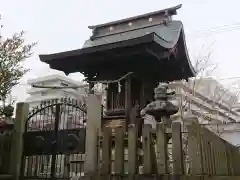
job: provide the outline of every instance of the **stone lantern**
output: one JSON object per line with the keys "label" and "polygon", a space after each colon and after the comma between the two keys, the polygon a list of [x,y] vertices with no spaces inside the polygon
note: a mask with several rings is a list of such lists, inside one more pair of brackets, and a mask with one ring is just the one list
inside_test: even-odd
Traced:
{"label": "stone lantern", "polygon": [[175,91],[168,89],[168,84],[166,83],[159,83],[158,87],[154,89],[155,96],[154,94],[155,101],[152,102],[145,107],[142,111],[142,115],[146,114],[154,116],[155,120],[158,122],[163,122],[167,125],[166,126],[170,128],[172,123],[170,119],[170,116],[175,114],[178,112],[179,108],[179,106],[176,99],[176,95]]}
{"label": "stone lantern", "polygon": [[8,118],[12,117],[14,111],[14,107],[11,106],[11,105],[7,105],[9,106],[4,107],[3,112],[4,115]]}

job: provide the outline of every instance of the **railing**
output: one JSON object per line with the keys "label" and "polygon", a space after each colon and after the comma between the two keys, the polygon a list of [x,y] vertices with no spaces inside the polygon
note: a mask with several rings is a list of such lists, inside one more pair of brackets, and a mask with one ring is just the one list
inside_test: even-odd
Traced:
{"label": "railing", "polygon": [[195,123],[187,127],[188,131],[188,150],[189,156],[191,160],[190,169],[191,174],[217,175],[232,176],[240,175],[240,165],[239,167],[240,157],[239,148],[232,145],[204,127],[200,127],[200,124]]}
{"label": "railing", "polygon": [[197,177],[204,177],[204,179],[219,178],[223,176],[227,180],[234,176],[234,178],[239,178],[240,171],[240,167],[237,162],[240,162],[240,155],[237,147],[234,146],[225,141],[207,129],[195,123],[187,126],[188,133],[182,131],[182,127],[181,123],[174,122],[171,128],[167,128],[163,123],[157,123],[157,130],[153,130],[150,125],[144,125],[142,131],[142,136],[138,137],[138,128],[134,125],[129,125],[127,134],[122,126],[114,129],[107,127],[104,128],[95,147],[97,147],[94,155],[97,159],[93,162],[98,162],[96,171],[95,173],[102,177],[106,177],[113,176],[122,177],[124,176],[133,177],[137,175],[152,176],[177,177],[186,178],[191,180]]}
{"label": "railing", "polygon": [[[163,123],[158,123],[156,131],[152,129],[150,125],[144,125],[142,132],[142,137],[138,137],[138,130],[136,126],[130,125],[128,129],[128,133],[126,134],[123,127],[119,127],[115,129],[112,129],[108,127],[103,128],[102,137],[100,137],[99,162],[99,172],[101,175],[114,174],[112,175],[135,174],[163,174],[170,173],[175,174],[184,173],[184,169],[185,165],[184,156],[182,145],[182,140],[181,123],[174,123],[171,130],[166,128]],[[168,144],[168,140],[172,137],[172,142]]]}

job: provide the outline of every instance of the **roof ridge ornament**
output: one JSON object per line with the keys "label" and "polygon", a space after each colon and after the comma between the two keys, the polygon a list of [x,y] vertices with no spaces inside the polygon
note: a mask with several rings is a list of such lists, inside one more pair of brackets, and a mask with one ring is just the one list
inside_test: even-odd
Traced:
{"label": "roof ridge ornament", "polygon": [[[140,29],[147,27],[151,27],[152,26],[162,24],[167,25],[172,19],[172,15],[176,15],[178,10],[183,5],[179,5],[173,7],[164,9],[157,11],[151,12],[149,13],[136,16],[106,23],[90,26],[89,25],[89,29],[92,29],[92,35],[90,38],[91,42],[92,41],[97,38],[120,33]],[[151,21],[148,20],[151,18]]]}
{"label": "roof ridge ornament", "polygon": [[118,25],[116,24],[129,23],[131,20],[132,24],[134,20],[140,19],[148,17],[149,19],[149,16],[153,16],[161,14],[165,15],[167,14],[169,16],[175,15],[177,14],[177,10],[181,8],[182,6],[182,4],[181,4],[168,8],[163,9],[156,11],[155,11],[148,13],[143,14],[136,16],[131,17],[122,19],[120,20],[110,22],[96,25],[88,26],[89,29],[101,28],[104,27]]}

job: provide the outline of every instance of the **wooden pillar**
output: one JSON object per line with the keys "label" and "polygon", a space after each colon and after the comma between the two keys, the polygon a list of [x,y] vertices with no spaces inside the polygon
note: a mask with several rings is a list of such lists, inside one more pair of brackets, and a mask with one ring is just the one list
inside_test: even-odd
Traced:
{"label": "wooden pillar", "polygon": [[104,179],[110,175],[112,171],[112,161],[111,157],[112,149],[112,129],[109,127],[104,127],[103,129],[103,133],[102,150],[102,160],[100,172],[101,177],[104,177],[101,179]]}
{"label": "wooden pillar", "polygon": [[87,115],[86,134],[86,140],[85,151],[86,157],[84,165],[84,173],[87,175],[93,175],[97,172],[98,164],[98,139],[99,133],[101,130],[101,103],[99,99],[96,95],[91,94],[88,96],[87,105]]}
{"label": "wooden pillar", "polygon": [[173,168],[173,173],[176,175],[182,175],[184,172],[183,152],[182,143],[182,139],[181,124],[180,122],[176,122],[172,124],[172,150]]}
{"label": "wooden pillar", "polygon": [[110,94],[109,96],[109,92],[108,88],[109,90],[109,85],[107,84],[104,90],[105,100],[105,110],[108,111],[109,109],[109,100]]}
{"label": "wooden pillar", "polygon": [[143,173],[147,175],[149,175],[153,173],[153,161],[151,153],[152,154],[151,146],[152,144],[151,129],[151,125],[147,124],[146,123],[143,127],[142,138],[143,136],[143,155],[144,153],[143,160]]}
{"label": "wooden pillar", "polygon": [[145,83],[143,79],[141,82],[140,98],[140,108],[144,108],[146,104],[144,103],[146,103],[145,94]]}
{"label": "wooden pillar", "polygon": [[89,83],[89,94],[94,94],[94,93],[93,86],[94,88],[94,83],[90,82]]}
{"label": "wooden pillar", "polygon": [[135,125],[134,126],[133,124],[128,126],[128,175],[131,177],[135,176],[137,174],[138,170],[138,161],[137,154],[138,148],[137,144],[138,145],[137,141],[138,141],[137,133],[137,129]]}
{"label": "wooden pillar", "polygon": [[127,128],[130,121],[130,116],[132,105],[131,89],[131,78],[132,77],[128,76],[125,81],[125,114],[126,122],[126,126]]}
{"label": "wooden pillar", "polygon": [[124,129],[122,126],[118,127],[117,127],[115,131],[115,160],[114,164],[115,170],[114,169],[115,173],[115,174],[120,176],[124,174]]}
{"label": "wooden pillar", "polygon": [[29,110],[29,104],[27,103],[18,103],[16,109],[16,116],[14,126],[14,130],[12,138],[10,160],[10,173],[14,176],[13,180],[18,180],[20,177],[20,173],[22,163],[23,145],[23,134],[25,131],[25,125],[27,118]]}
{"label": "wooden pillar", "polygon": [[158,161],[159,159],[157,168],[158,174],[159,175],[167,174],[169,170],[168,167],[168,162],[167,164],[168,158],[168,149],[167,136],[165,124],[161,122],[162,123],[157,123],[156,141],[157,147]]}

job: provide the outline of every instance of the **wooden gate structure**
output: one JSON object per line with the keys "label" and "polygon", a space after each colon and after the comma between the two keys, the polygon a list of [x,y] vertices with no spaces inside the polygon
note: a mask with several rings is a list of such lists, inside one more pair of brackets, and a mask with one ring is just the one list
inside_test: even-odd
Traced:
{"label": "wooden gate structure", "polygon": [[[175,122],[170,129],[165,127],[164,123],[158,123],[155,131],[148,125],[144,125],[142,131],[143,133],[140,139],[137,134],[138,128],[134,125],[129,125],[127,135],[124,131],[124,127],[120,127],[113,129],[109,127],[104,128],[99,142],[100,146],[96,145],[100,149],[96,149],[95,153],[99,155],[93,156],[100,158],[94,161],[98,163],[95,173],[89,176],[102,179],[116,178],[119,179],[153,179],[166,180],[170,179],[187,180],[236,180],[240,178],[240,165],[239,167],[240,157],[239,148],[232,145],[204,127],[196,123],[187,126],[188,133],[182,131],[182,126],[180,122]],[[169,138],[171,138],[171,143],[167,143]],[[186,142],[183,143],[183,135]]]}
{"label": "wooden gate structure", "polygon": [[[103,127],[101,133],[96,134],[96,129],[90,127],[95,126],[92,121],[86,131],[86,142],[84,147],[85,128],[77,127],[74,122],[81,122],[85,117],[85,112],[84,108],[76,103],[67,101],[53,101],[45,104],[40,108],[34,111],[28,116],[26,124],[26,130],[24,134],[24,144],[20,179],[69,179],[75,175],[81,178],[106,179],[112,178],[123,179],[153,179],[208,180],[238,180],[240,177],[240,157],[239,148],[230,144],[204,127],[196,123],[196,119],[191,119],[192,124],[187,126],[187,133],[183,130],[182,125],[178,122],[173,122],[171,128],[166,128],[165,123],[158,123],[156,129],[152,129],[149,125],[142,126],[142,137],[138,137],[138,127],[131,123],[128,127],[128,133],[123,125],[115,128]],[[68,114],[77,116],[72,122],[63,117]],[[85,162],[84,171],[79,163]],[[90,151],[83,151],[88,147],[94,147]],[[99,121],[101,121],[101,112],[99,111]],[[44,122],[49,126],[39,125]],[[43,118],[42,114],[51,118]],[[79,158],[83,158],[83,153],[85,153],[85,160]],[[18,114],[19,118],[21,113],[19,110]],[[39,122],[37,123],[34,127],[34,122]],[[87,120],[93,120],[92,117]],[[93,139],[99,139],[95,142]],[[64,126],[61,122],[65,122]],[[171,139],[168,143],[169,137]],[[70,128],[74,125],[74,128]]]}
{"label": "wooden gate structure", "polygon": [[[88,27],[92,30],[92,35],[84,44],[82,48],[64,52],[40,55],[40,60],[48,64],[53,69],[60,70],[67,74],[78,72],[82,73],[89,84],[90,94],[94,94],[94,83],[107,83],[106,94],[106,111],[101,119],[100,103],[98,108],[93,108],[95,101],[88,106],[88,115],[86,133],[86,149],[84,169],[84,178],[107,179],[115,177],[132,179],[141,178],[154,178],[159,177],[165,180],[172,176],[176,179],[188,179],[192,180],[199,179],[232,179],[239,175],[240,171],[238,164],[240,157],[238,149],[199,125],[193,124],[188,126],[188,138],[183,140],[188,144],[188,148],[182,148],[182,138],[181,125],[173,122],[172,127],[159,123],[155,132],[147,125],[143,125],[142,111],[153,116],[157,122],[164,121],[171,125],[170,116],[178,112],[173,103],[172,94],[168,92],[165,86],[154,90],[155,94],[153,95],[153,89],[160,82],[169,82],[194,77],[196,73],[190,61],[186,45],[182,21],[173,20],[172,16],[177,14],[177,10],[181,8],[181,5],[173,7],[133,17]],[[37,132],[49,137],[46,140],[34,131],[27,130],[25,134],[25,141],[22,176],[26,178],[29,171],[30,177],[37,177],[39,167],[34,169],[28,159],[35,161],[31,156],[51,156],[50,164],[50,175],[46,175],[47,179],[61,177],[64,168],[58,171],[58,156],[67,157],[67,153],[75,153],[68,149],[68,140],[64,141],[65,137],[71,137],[63,134],[69,129],[60,128],[60,113],[55,113],[54,130]],[[62,104],[56,106],[56,112],[60,112]],[[28,148],[29,144],[33,144],[34,150]],[[39,143],[35,144],[33,138],[37,138]],[[61,139],[67,146],[62,146]],[[154,96],[156,102],[151,102]],[[81,132],[79,127],[75,132]],[[135,108],[135,115],[131,114]],[[172,143],[167,143],[170,138]],[[172,147],[170,152],[167,147]],[[42,142],[46,142],[44,148]],[[26,168],[30,164],[30,168]],[[46,134],[53,134],[52,136]]]}
{"label": "wooden gate structure", "polygon": [[37,108],[32,110],[26,121],[24,136],[24,142],[21,172],[21,179],[44,179],[67,178],[75,174],[80,175],[83,171],[83,162],[85,147],[85,130],[84,123],[86,120],[86,110],[84,106],[76,101],[68,99],[63,99],[59,100],[54,100],[46,102]]}

